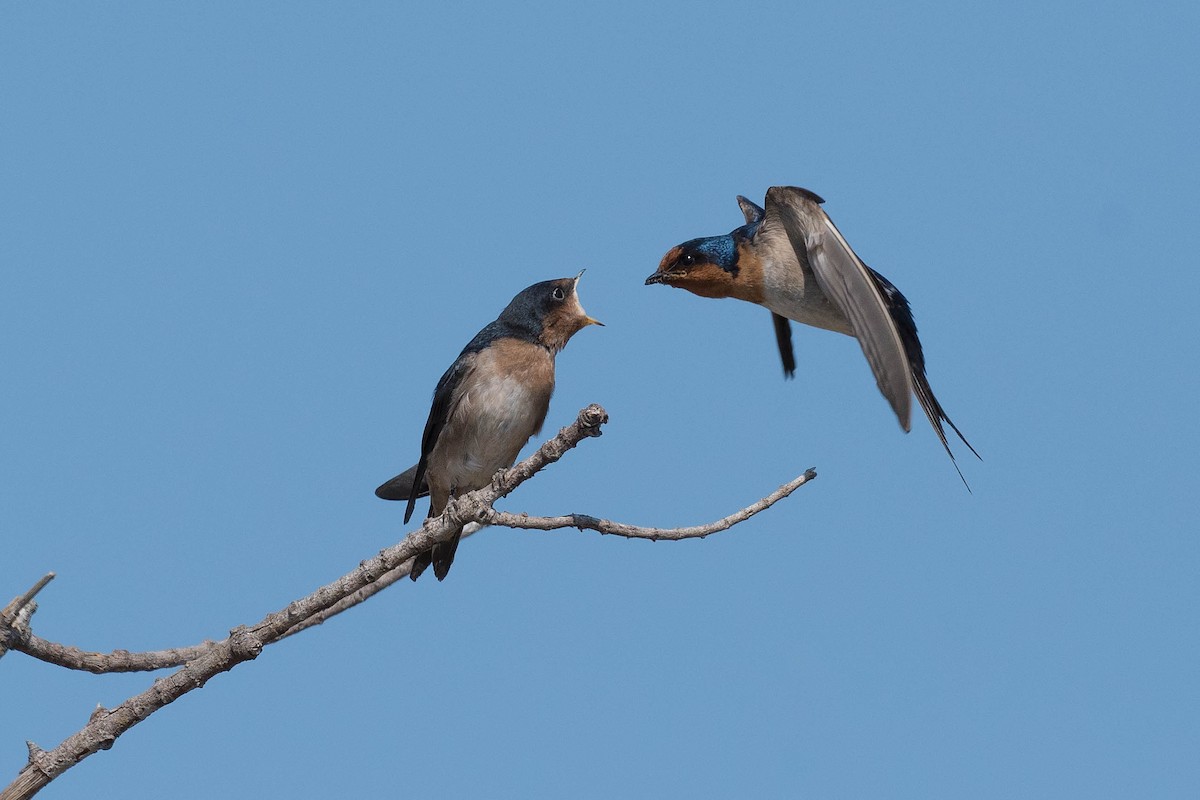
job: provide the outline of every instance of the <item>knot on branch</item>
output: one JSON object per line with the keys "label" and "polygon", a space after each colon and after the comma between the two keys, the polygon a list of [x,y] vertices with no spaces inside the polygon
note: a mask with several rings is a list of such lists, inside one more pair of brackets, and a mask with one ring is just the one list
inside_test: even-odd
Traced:
{"label": "knot on branch", "polygon": [[608,422],[609,417],[604,408],[597,404],[590,404],[579,413],[579,420],[583,436],[594,437],[602,436],[601,426]]}
{"label": "knot on branch", "polygon": [[46,751],[41,748],[31,740],[27,740],[26,743],[28,754],[28,762],[30,765],[45,771],[43,763],[46,758]]}
{"label": "knot on branch", "polygon": [[230,631],[229,644],[231,656],[238,662],[252,660],[260,654],[264,646],[262,640],[254,634],[245,626],[240,626]]}
{"label": "knot on branch", "polygon": [[31,602],[20,609],[10,620],[6,619],[0,620],[0,656],[4,655],[9,649],[20,648],[22,644],[28,641],[32,634],[30,626],[32,614],[37,610],[37,604]]}
{"label": "knot on branch", "polygon": [[479,492],[470,492],[460,497],[452,498],[447,504],[441,517],[449,523],[451,530],[459,529],[468,522],[475,521],[483,511],[490,507],[490,501]]}
{"label": "knot on branch", "polygon": [[588,529],[596,530],[601,526],[602,520],[593,516],[582,514],[574,513],[570,515],[573,523],[571,527],[576,528],[581,531]]}

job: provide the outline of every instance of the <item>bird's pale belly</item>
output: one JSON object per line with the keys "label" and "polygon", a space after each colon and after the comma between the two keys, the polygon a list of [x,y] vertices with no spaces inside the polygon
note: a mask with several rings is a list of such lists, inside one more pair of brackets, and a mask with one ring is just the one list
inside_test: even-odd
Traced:
{"label": "bird's pale belly", "polygon": [[849,322],[844,315],[826,296],[817,284],[814,276],[801,272],[798,266],[788,270],[768,264],[765,268],[767,282],[763,289],[763,300],[761,304],[776,314],[796,322],[849,335],[854,335]]}
{"label": "bird's pale belly", "polygon": [[476,383],[468,393],[462,397],[430,457],[429,472],[442,478],[454,494],[475,490],[488,484],[498,470],[512,465],[525,442],[540,429],[549,401],[549,392],[537,392],[519,378],[506,376]]}

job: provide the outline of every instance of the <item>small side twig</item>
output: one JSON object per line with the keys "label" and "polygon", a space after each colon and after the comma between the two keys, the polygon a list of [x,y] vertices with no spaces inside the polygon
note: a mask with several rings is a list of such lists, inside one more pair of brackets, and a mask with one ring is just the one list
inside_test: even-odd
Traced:
{"label": "small side twig", "polygon": [[551,517],[541,517],[497,511],[490,508],[481,512],[480,519],[489,523],[506,527],[543,530],[553,530],[565,528],[574,528],[627,537],[655,540],[680,540],[694,538],[703,538],[711,534],[726,530],[764,510],[792,493],[801,486],[816,478],[817,472],[811,468],[804,473],[753,504],[723,518],[704,525],[668,529],[637,526],[607,520],[581,514],[573,514]]}
{"label": "small side twig", "polygon": [[24,594],[13,599],[0,613],[0,623],[9,625],[22,608],[30,604],[45,586],[57,576],[54,572],[50,572],[41,578],[28,590]]}
{"label": "small side twig", "polygon": [[33,602],[38,593],[55,577],[55,572],[50,572],[37,581],[32,587],[23,594],[14,598],[0,613],[0,657],[7,653],[14,643],[21,638],[28,630],[28,621],[37,607]]}

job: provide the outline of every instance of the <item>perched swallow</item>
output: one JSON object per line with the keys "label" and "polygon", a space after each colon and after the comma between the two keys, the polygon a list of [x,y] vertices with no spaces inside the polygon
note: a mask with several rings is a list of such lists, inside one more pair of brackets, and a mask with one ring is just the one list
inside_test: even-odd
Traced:
{"label": "perched swallow", "polygon": [[[375,489],[376,496],[389,500],[407,500],[404,522],[409,523],[418,496],[431,495],[428,518],[442,514],[450,498],[486,486],[498,470],[511,466],[526,441],[541,430],[555,383],[555,356],[575,333],[587,326],[602,324],[585,313],[576,294],[581,271],[576,277],[539,282],[519,292],[497,318],[478,333],[439,380],[421,442],[419,463]],[[432,562],[437,579],[444,579],[453,561],[460,536],[416,555],[410,575],[414,581]]]}
{"label": "perched swallow", "polygon": [[739,195],[737,199],[747,223],[726,235],[692,239],[669,250],[655,272],[645,280],[646,285],[661,283],[712,298],[732,297],[761,305],[771,310],[776,338],[786,377],[794,376],[795,365],[789,320],[856,337],[873,372],[879,389],[890,404],[905,432],[910,430],[911,399],[914,394],[961,477],[942,424],[947,423],[974,455],[978,454],[942,409],[927,380],[921,343],[907,298],[888,280],[865,264],[855,253],[821,206],[823,198],[799,187],[771,187],[766,194],[765,209]]}

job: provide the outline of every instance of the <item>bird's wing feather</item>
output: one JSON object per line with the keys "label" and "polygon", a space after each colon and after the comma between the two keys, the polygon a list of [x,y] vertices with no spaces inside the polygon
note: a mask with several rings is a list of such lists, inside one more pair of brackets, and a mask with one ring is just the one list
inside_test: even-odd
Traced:
{"label": "bird's wing feather", "polygon": [[828,216],[812,198],[811,193],[792,187],[773,187],[767,192],[765,225],[778,224],[786,234],[801,263],[809,265],[821,290],[846,316],[875,376],[878,388],[891,405],[905,431],[910,430],[911,405],[914,388],[908,360],[899,331],[868,268],[854,252]]}
{"label": "bird's wing feather", "polygon": [[765,217],[765,210],[742,195],[738,195],[737,200],[740,209],[743,213],[746,223],[749,225],[760,222]]}
{"label": "bird's wing feather", "polygon": [[[432,406],[422,437],[421,455],[414,471],[413,486],[427,486],[425,474],[429,458],[447,422],[451,418],[462,395],[462,387],[474,369],[476,359],[475,354],[471,353],[459,357],[440,379],[435,390]],[[418,493],[414,492],[409,495],[404,520],[406,525],[409,521],[413,512]]]}

